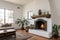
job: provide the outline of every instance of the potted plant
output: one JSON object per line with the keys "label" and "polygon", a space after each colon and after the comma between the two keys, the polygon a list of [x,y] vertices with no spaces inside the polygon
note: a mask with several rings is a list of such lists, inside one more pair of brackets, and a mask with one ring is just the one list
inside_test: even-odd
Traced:
{"label": "potted plant", "polygon": [[58,30],[60,29],[60,24],[59,26],[55,24],[54,24],[52,28],[52,33],[54,38],[58,38],[59,34]]}
{"label": "potted plant", "polygon": [[28,25],[28,23],[27,19],[23,18],[19,19],[19,17],[16,22],[16,24],[20,25],[18,26],[22,25],[21,29],[24,30],[24,25]]}

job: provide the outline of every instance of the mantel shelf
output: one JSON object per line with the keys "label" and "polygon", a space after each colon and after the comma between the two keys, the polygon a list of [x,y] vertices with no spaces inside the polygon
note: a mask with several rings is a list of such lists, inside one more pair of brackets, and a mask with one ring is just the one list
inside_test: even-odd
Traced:
{"label": "mantel shelf", "polygon": [[41,15],[35,15],[31,16],[32,18],[33,19],[41,17],[51,18],[51,14],[45,14]]}

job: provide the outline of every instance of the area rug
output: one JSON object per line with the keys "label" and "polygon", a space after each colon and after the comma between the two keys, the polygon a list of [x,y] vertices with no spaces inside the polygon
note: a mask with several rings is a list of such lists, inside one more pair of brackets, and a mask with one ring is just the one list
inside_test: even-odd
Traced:
{"label": "area rug", "polygon": [[16,33],[17,35],[16,34],[17,39],[26,40],[29,38],[33,37],[32,36],[31,34],[24,35],[24,33]]}

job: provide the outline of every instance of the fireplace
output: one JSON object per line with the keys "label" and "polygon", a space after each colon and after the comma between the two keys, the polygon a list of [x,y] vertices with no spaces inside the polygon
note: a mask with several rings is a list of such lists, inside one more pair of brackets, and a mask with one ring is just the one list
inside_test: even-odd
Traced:
{"label": "fireplace", "polygon": [[43,19],[39,19],[35,21],[35,29],[38,29],[47,31],[47,21]]}
{"label": "fireplace", "polygon": [[30,24],[34,25],[30,27],[33,27],[33,29],[29,29],[29,33],[30,33],[40,36],[48,38],[51,38],[52,36],[51,32],[52,34],[52,19],[50,18],[41,17],[34,19],[30,21]]}

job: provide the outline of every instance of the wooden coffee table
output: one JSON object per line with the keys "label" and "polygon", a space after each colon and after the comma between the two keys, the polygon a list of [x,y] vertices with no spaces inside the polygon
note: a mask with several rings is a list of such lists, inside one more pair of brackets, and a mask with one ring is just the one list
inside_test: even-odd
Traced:
{"label": "wooden coffee table", "polygon": [[2,37],[6,36],[7,37],[8,36],[12,36],[13,34],[15,38],[16,36],[16,30],[14,28],[8,27],[10,28],[0,28],[0,37]]}

